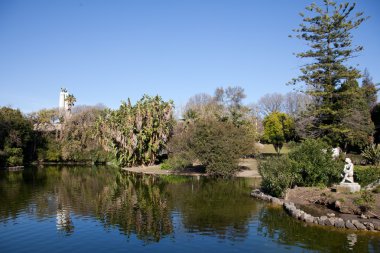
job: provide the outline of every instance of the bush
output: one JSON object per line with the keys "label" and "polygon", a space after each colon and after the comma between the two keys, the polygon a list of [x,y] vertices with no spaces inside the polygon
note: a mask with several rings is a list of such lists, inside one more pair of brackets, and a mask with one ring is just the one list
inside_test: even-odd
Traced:
{"label": "bush", "polygon": [[288,156],[283,156],[279,157],[274,157],[267,160],[260,160],[258,169],[262,177],[261,187],[263,191],[273,196],[278,197],[282,197],[286,189],[292,187],[295,181],[297,175],[293,173],[294,162],[290,160]]}
{"label": "bush", "polygon": [[22,148],[10,148],[6,147],[5,149],[6,155],[7,153],[6,165],[9,166],[18,166],[23,165],[23,152]]}
{"label": "bush", "polygon": [[343,164],[340,162],[332,159],[331,149],[323,141],[308,139],[299,145],[294,147],[287,156],[276,158],[266,161],[261,161],[259,164],[259,171],[263,179],[261,184],[262,190],[274,196],[282,196],[287,188],[290,188],[296,186],[326,186],[339,181],[341,172],[343,168]]}
{"label": "bush", "polygon": [[380,146],[373,144],[371,145],[366,147],[362,153],[362,156],[370,163],[376,166],[378,166],[380,163]]}
{"label": "bush", "polygon": [[250,139],[248,134],[243,127],[236,127],[233,123],[209,120],[210,121],[203,121],[197,122],[194,131],[193,139],[191,144],[191,148],[199,162],[206,167],[206,171],[210,176],[229,177],[234,175],[238,169],[239,158],[246,154],[250,154],[251,150],[254,146],[254,140]]}
{"label": "bush", "polygon": [[331,148],[321,140],[307,139],[298,146],[292,149],[289,154],[289,158],[295,162],[294,173],[299,174],[297,185],[302,186],[319,186],[323,185],[327,186],[339,181],[341,173],[343,169],[343,163],[332,159]]}
{"label": "bush", "polygon": [[362,187],[367,186],[367,185],[372,183],[380,178],[380,169],[376,167],[370,166],[363,166],[365,167],[360,166],[356,166],[354,169],[354,171],[355,181],[359,183]]}
{"label": "bush", "polygon": [[162,167],[168,169],[179,169],[188,166],[195,162],[205,166],[207,173],[212,176],[223,177],[229,177],[234,175],[238,169],[239,158],[243,156],[254,152],[254,139],[247,128],[243,126],[239,127],[228,121],[220,121],[213,119],[207,120],[200,120],[186,124],[184,123],[177,125],[173,137],[169,143],[169,160]]}
{"label": "bush", "polygon": [[184,169],[192,165],[190,161],[181,156],[173,156],[163,162],[160,167],[163,170],[179,170]]}

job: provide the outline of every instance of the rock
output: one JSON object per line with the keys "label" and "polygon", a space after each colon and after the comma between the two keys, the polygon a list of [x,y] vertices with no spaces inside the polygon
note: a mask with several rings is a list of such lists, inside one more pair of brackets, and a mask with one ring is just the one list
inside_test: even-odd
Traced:
{"label": "rock", "polygon": [[374,231],[375,229],[374,224],[373,224],[369,222],[364,222],[363,224],[366,228],[367,230]]}
{"label": "rock", "polygon": [[329,218],[334,217],[335,217],[335,214],[333,213],[328,213],[327,215]]}
{"label": "rock", "polygon": [[335,222],[335,218],[329,218],[325,220],[325,225],[328,226],[334,226]]}
{"label": "rock", "polygon": [[348,220],[345,222],[345,226],[348,230],[349,229],[357,230],[356,226],[351,222]]}
{"label": "rock", "polygon": [[309,223],[313,223],[314,221],[314,217],[312,215],[308,214],[305,216],[305,222]]}
{"label": "rock", "polygon": [[359,230],[366,230],[366,228],[362,223],[357,220],[352,220],[352,224],[356,226],[355,227]]}
{"label": "rock", "polygon": [[314,217],[314,219],[313,223],[318,224],[319,224],[319,217]]}
{"label": "rock", "polygon": [[305,216],[308,215],[303,211],[301,211],[301,215],[300,215],[299,219],[303,221],[305,220]]}
{"label": "rock", "polygon": [[341,202],[337,200],[336,202],[335,200],[334,206],[336,210],[340,210],[342,206],[342,203]]}
{"label": "rock", "polygon": [[363,214],[361,214],[360,218],[361,216],[361,219],[368,219],[368,217]]}
{"label": "rock", "polygon": [[321,216],[320,218],[319,216],[318,224],[321,225],[325,225],[325,221],[328,219],[327,216]]}
{"label": "rock", "polygon": [[283,205],[283,201],[277,198],[273,197],[271,201],[273,204],[278,205]]}
{"label": "rock", "polygon": [[345,223],[343,219],[339,218],[335,220],[334,226],[338,228],[345,228]]}
{"label": "rock", "polygon": [[375,223],[374,225],[374,229],[378,231],[380,231],[380,223]]}

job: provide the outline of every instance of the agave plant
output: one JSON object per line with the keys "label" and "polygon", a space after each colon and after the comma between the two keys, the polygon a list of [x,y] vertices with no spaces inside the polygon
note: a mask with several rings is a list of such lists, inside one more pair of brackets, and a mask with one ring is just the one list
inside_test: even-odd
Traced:
{"label": "agave plant", "polygon": [[362,155],[368,162],[373,164],[376,166],[378,166],[380,163],[380,146],[373,144],[368,146],[363,150]]}

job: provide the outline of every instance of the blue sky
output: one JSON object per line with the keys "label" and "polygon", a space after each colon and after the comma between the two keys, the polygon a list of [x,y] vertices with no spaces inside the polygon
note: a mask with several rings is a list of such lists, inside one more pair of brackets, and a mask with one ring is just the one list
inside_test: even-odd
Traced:
{"label": "blue sky", "polygon": [[[270,1],[258,0],[137,0],[133,1],[91,0],[45,0],[22,1],[14,0],[0,0],[0,106],[19,108],[26,113],[45,108],[57,107],[60,88],[65,87],[77,97],[77,104],[93,104],[102,103],[112,108],[117,108],[121,101],[130,97],[132,101],[138,100],[144,93],[152,95],[160,94],[165,100],[173,99],[177,108],[183,107],[190,96],[203,92],[212,94],[216,87],[240,86],[245,89],[247,96],[245,103],[256,102],[263,94],[275,92],[286,93],[293,88],[285,85],[290,79],[297,76],[299,67],[303,63],[292,54],[304,50],[304,42],[287,36],[302,22],[298,13],[313,1],[297,0],[274,0]],[[364,46],[365,50],[351,62],[362,70],[367,67],[375,82],[380,82],[380,1],[376,0],[358,1],[356,10],[365,12],[370,17],[354,34],[354,43]]]}

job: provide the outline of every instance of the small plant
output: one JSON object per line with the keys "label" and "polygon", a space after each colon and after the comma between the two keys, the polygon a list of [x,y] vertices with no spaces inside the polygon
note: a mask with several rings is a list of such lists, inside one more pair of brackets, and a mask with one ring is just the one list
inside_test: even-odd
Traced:
{"label": "small plant", "polygon": [[359,206],[359,207],[362,212],[366,212],[372,209],[373,205],[375,202],[375,198],[373,193],[369,191],[363,191],[361,194],[360,198],[356,199],[354,202],[355,204]]}
{"label": "small plant", "polygon": [[162,163],[160,167],[163,170],[179,170],[184,169],[192,165],[190,161],[180,156],[174,156],[172,157],[171,157]]}
{"label": "small plant", "polygon": [[373,144],[368,146],[363,150],[362,155],[368,162],[376,166],[378,166],[380,163],[380,146]]}
{"label": "small plant", "polygon": [[357,168],[355,171],[355,181],[357,181],[363,187],[368,185],[368,184],[372,183],[380,178],[380,169],[376,167],[372,166],[357,166]]}
{"label": "small plant", "polygon": [[372,192],[377,194],[380,193],[380,185],[378,185],[374,190],[373,188]]}

